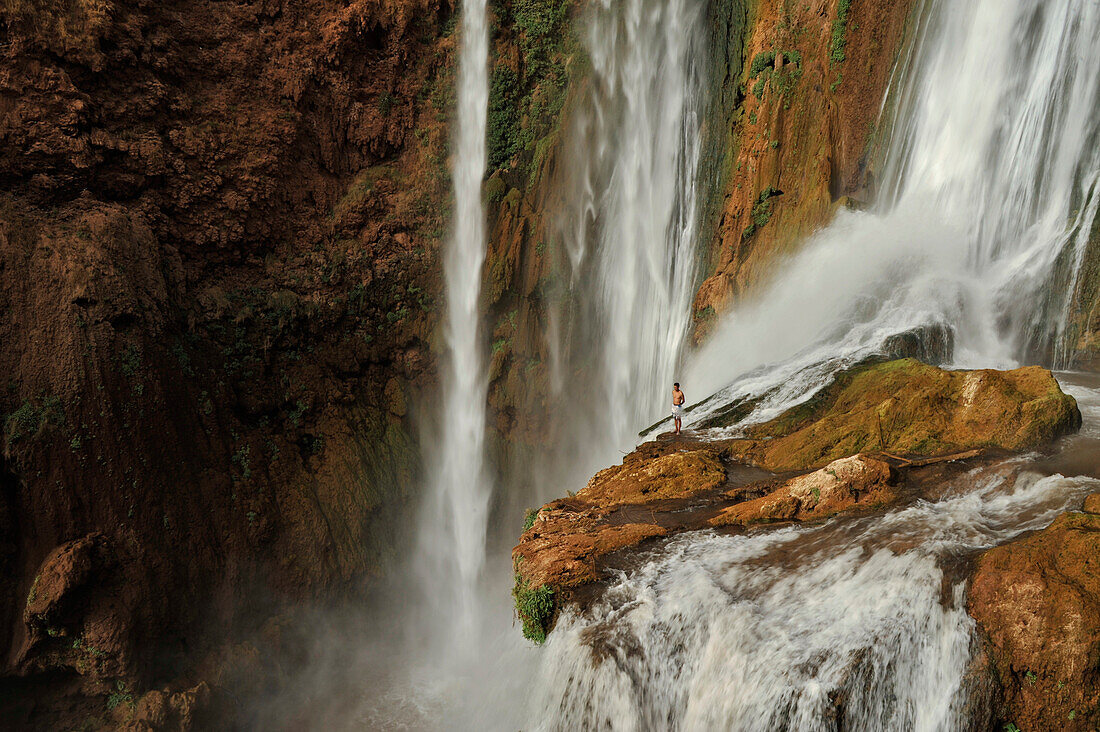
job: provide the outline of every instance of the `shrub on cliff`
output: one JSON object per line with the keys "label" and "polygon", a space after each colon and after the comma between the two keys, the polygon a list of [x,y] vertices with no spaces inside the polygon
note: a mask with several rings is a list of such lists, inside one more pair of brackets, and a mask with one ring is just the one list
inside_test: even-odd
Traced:
{"label": "shrub on cliff", "polygon": [[551,586],[545,584],[533,589],[520,574],[516,572],[513,593],[517,615],[521,619],[523,636],[534,642],[540,644],[545,642],[553,613],[553,600],[554,592]]}

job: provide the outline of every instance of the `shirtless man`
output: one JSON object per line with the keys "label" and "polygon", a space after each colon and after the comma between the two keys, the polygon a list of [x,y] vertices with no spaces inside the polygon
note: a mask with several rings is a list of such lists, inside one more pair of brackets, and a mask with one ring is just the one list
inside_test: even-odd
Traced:
{"label": "shirtless man", "polygon": [[675,430],[674,434],[678,435],[681,433],[682,421],[684,410],[683,406],[686,400],[685,394],[681,391],[679,383],[675,383],[672,394],[673,398],[672,414],[675,424]]}

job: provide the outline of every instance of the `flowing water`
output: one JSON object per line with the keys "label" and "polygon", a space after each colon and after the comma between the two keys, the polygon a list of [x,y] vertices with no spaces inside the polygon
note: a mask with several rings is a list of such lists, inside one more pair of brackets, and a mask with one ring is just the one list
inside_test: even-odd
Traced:
{"label": "flowing water", "polygon": [[463,0],[457,99],[457,122],[452,163],[455,208],[452,233],[446,247],[444,269],[447,306],[445,370],[442,383],[443,394],[440,447],[419,526],[416,565],[423,585],[433,588],[423,596],[433,602],[427,613],[437,624],[454,623],[461,631],[448,637],[469,640],[478,612],[477,584],[485,562],[485,538],[491,489],[484,468],[487,384],[478,306],[486,243],[486,224],[481,192],[485,171],[488,88],[488,23],[485,0]]}
{"label": "flowing water", "polygon": [[[640,423],[651,423],[677,367],[687,332],[695,271],[696,186],[703,83],[703,0],[597,0],[582,13],[582,36],[591,65],[590,84],[567,131],[569,177],[558,232],[569,274],[567,305],[555,316],[563,332],[553,343],[560,420],[585,424],[586,430],[570,431],[526,477],[536,486],[528,501],[548,500],[616,458],[618,449],[631,447]],[[488,555],[487,511],[493,496],[484,464],[487,347],[478,329],[477,300],[485,253],[485,224],[480,192],[485,167],[486,53],[485,0],[465,0],[463,11],[454,165],[455,220],[444,263],[447,292],[447,368],[444,374],[439,455],[417,527],[416,586],[394,588],[399,607],[384,606],[371,620],[377,625],[353,652],[328,652],[326,663],[342,688],[349,673],[368,691],[349,710],[339,708],[320,716],[326,726],[349,724],[356,729],[515,729],[527,726],[525,698],[537,669],[537,652],[515,629],[509,593],[512,579],[507,551]],[[519,520],[500,531],[510,548]],[[586,386],[574,382],[577,374],[585,374]]]}
{"label": "flowing water", "polygon": [[[870,213],[843,213],[796,257],[776,268],[777,280],[754,301],[735,310],[689,369],[688,387],[714,393],[691,414],[697,421],[743,396],[764,396],[749,420],[764,420],[823,388],[837,370],[882,350],[897,333],[934,334],[953,345],[956,365],[1007,367],[1038,356],[1059,360],[1068,299],[1096,211],[1100,155],[1100,3],[1067,0],[983,0],[971,3],[932,0],[923,7],[913,48],[891,91],[895,111],[878,204]],[[974,645],[973,622],[964,610],[965,580],[951,571],[960,559],[1047,523],[1100,486],[1100,468],[1068,446],[1056,459],[1028,456],[974,471],[939,494],[878,516],[737,536],[700,532],[677,537],[613,581],[603,597],[585,612],[563,616],[544,650],[531,719],[541,729],[961,729],[981,719],[983,701],[964,684]],[[1086,409],[1085,454],[1095,456],[1097,420],[1093,388],[1073,387]],[[1092,473],[1078,476],[1048,470],[1055,464]]]}
{"label": "flowing water", "polygon": [[[927,499],[879,515],[740,536],[701,532],[677,537],[613,580],[602,598],[583,613],[563,616],[544,649],[529,648],[509,622],[507,556],[486,558],[486,516],[491,494],[483,465],[486,385],[476,306],[485,249],[480,184],[484,171],[487,36],[484,0],[464,4],[455,159],[456,227],[447,251],[448,351],[440,458],[420,526],[419,577],[432,598],[431,618],[444,626],[449,652],[428,643],[416,658],[380,630],[366,664],[385,673],[354,717],[359,728],[502,729],[948,729],[964,727],[981,705],[964,684],[974,642],[958,560],[1044,524],[1100,484],[1086,476],[1097,436],[1052,458],[1030,456],[972,473]],[[927,0],[919,14],[913,41],[893,81],[878,205],[866,213],[845,212],[776,270],[775,281],[728,316],[705,349],[692,357],[683,381],[691,394],[714,394],[696,407],[686,426],[744,396],[764,396],[749,420],[763,420],[822,389],[836,371],[879,351],[897,333],[933,333],[952,344],[957,365],[1006,367],[1041,356],[1058,362],[1068,299],[1097,207],[1100,170],[1100,3],[1078,0]],[[595,0],[581,19],[592,75],[568,139],[565,203],[558,231],[569,267],[568,304],[552,324],[558,402],[580,427],[552,446],[532,502],[557,495],[610,462],[658,412],[681,365],[696,272],[697,174],[706,53],[702,0]],[[1096,384],[1073,387],[1086,411],[1086,431],[1098,431]]]}
{"label": "flowing water", "polygon": [[[554,343],[557,395],[570,414],[562,417],[576,426],[556,448],[571,475],[584,476],[604,466],[617,449],[631,449],[640,424],[650,424],[668,399],[690,324],[690,309],[696,277],[697,181],[707,54],[703,0],[600,0],[587,9],[582,36],[591,67],[589,86],[568,131],[564,204],[555,228],[566,255],[570,284],[562,338]],[[559,482],[563,467],[548,468]]]}

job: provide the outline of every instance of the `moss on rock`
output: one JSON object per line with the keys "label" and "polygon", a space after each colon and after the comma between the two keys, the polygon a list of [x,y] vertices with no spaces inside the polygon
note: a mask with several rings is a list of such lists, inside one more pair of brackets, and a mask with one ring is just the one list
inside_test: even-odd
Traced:
{"label": "moss on rock", "polygon": [[859,366],[839,375],[834,383],[804,403],[747,432],[747,439],[733,443],[729,449],[738,457],[772,471],[807,470],[862,451],[878,450],[910,455],[928,456],[988,447],[1016,451],[1030,449],[1079,428],[1081,416],[1074,399],[1062,392],[1051,372],[1037,366],[1011,370],[946,371],[909,358],[898,360]]}

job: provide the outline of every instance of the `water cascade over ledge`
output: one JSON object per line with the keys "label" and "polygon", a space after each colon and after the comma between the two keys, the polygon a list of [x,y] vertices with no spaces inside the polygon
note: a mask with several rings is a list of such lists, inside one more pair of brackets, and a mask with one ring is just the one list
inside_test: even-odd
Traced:
{"label": "water cascade over ledge", "polygon": [[[732,312],[689,368],[688,387],[714,395],[696,406],[688,425],[742,397],[763,397],[747,420],[763,421],[815,394],[840,370],[884,349],[892,337],[905,333],[932,334],[952,343],[957,366],[1006,367],[1040,358],[1057,363],[1071,291],[1096,212],[1100,171],[1100,5],[1069,0],[985,0],[969,3],[928,0],[917,17],[914,44],[892,80],[890,126],[877,205],[866,213],[843,211],[798,254],[777,267],[773,283]],[[745,730],[962,729],[981,716],[982,701],[964,683],[977,641],[965,606],[965,577],[946,571],[956,560],[1045,524],[1100,485],[1097,480],[1031,472],[1026,458],[975,471],[931,501],[919,501],[879,516],[732,537],[703,532],[683,535],[647,555],[636,568],[621,573],[592,608],[562,616],[546,647],[531,716],[540,729],[741,729]]]}

